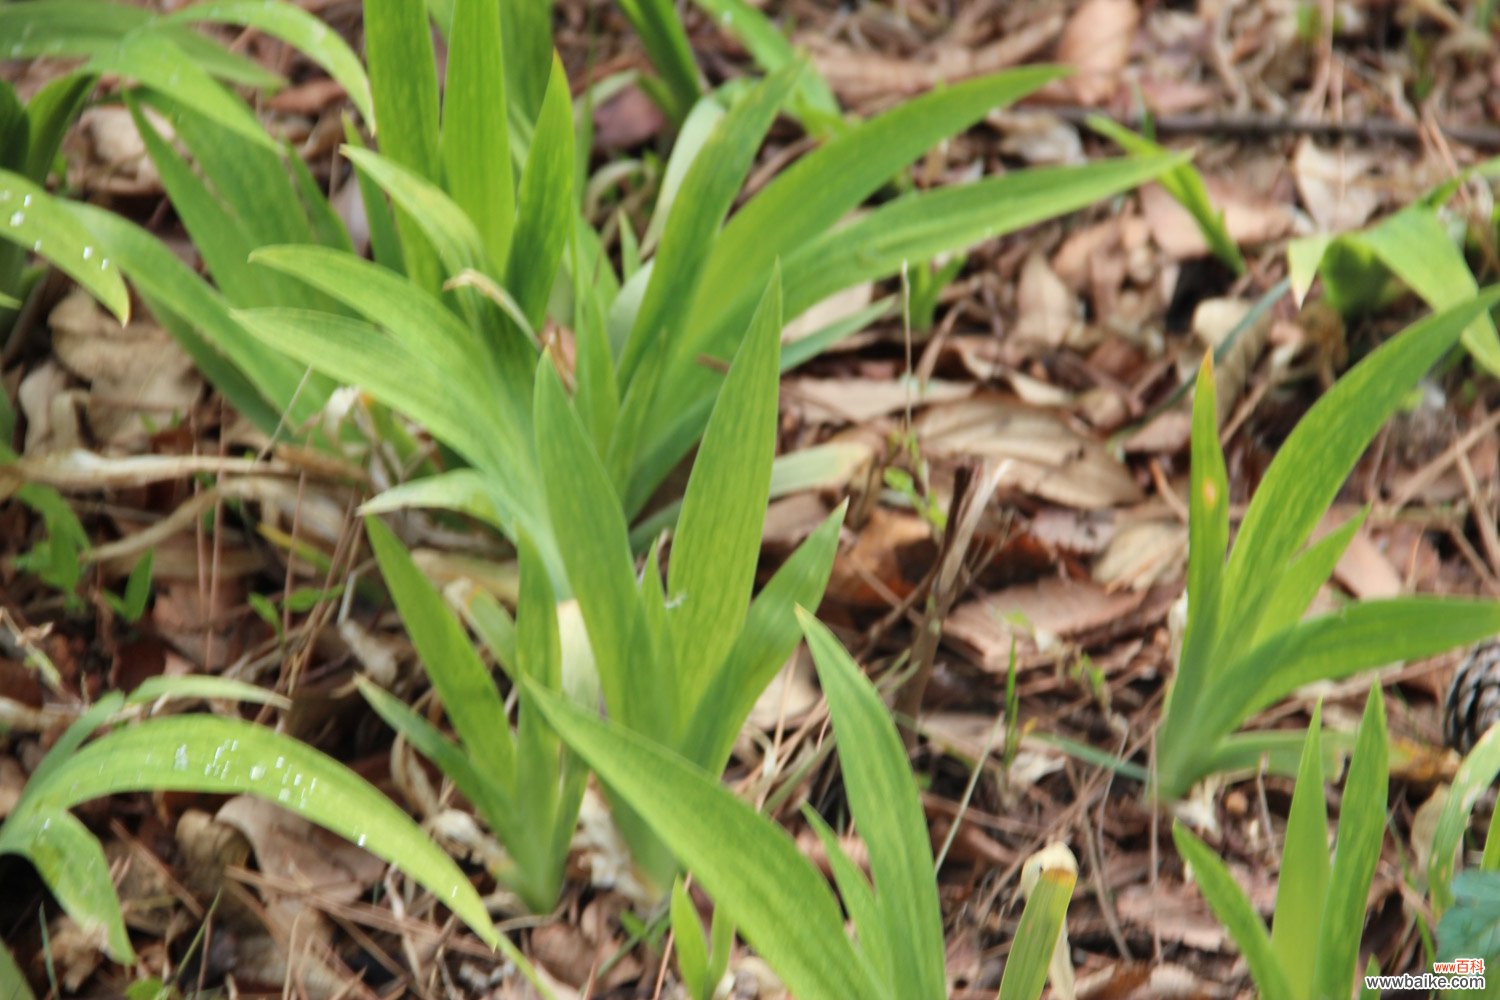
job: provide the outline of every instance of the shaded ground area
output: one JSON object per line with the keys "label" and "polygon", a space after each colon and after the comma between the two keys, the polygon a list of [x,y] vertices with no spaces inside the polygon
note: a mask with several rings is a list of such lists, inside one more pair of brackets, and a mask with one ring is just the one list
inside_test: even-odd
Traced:
{"label": "shaded ground area", "polygon": [[[783,379],[780,454],[836,443],[839,471],[772,504],[761,566],[768,573],[844,497],[851,511],[822,616],[877,679],[914,671],[926,681],[919,705],[895,697],[922,735],[914,754],[937,851],[955,996],[992,996],[1019,913],[1019,865],[1048,841],[1068,842],[1082,866],[1068,926],[1084,997],[1230,996],[1249,988],[1242,961],[1184,874],[1161,816],[1141,801],[1141,781],[1173,656],[1186,547],[1187,415],[1172,399],[1207,350],[1235,338],[1217,373],[1235,515],[1298,417],[1336,375],[1421,311],[1409,297],[1347,323],[1314,292],[1303,305],[1281,294],[1259,320],[1241,321],[1286,274],[1286,239],[1378,220],[1500,149],[1500,52],[1469,10],[1432,3],[906,3],[845,6],[793,1],[773,8],[849,109],[867,115],[943,81],[1031,62],[1064,61],[1077,73],[924,158],[912,184],[955,184],[1031,164],[1071,163],[1117,152],[1085,125],[1093,112],[1135,125],[1148,116],[1165,144],[1190,149],[1249,266],[1239,280],[1212,259],[1190,219],[1158,186],[973,250],[944,285],[925,262],[903,282],[844,293],[787,332],[790,339],[890,296],[884,316]],[[392,613],[336,586],[366,567],[353,510],[374,485],[366,471],[288,452],[254,475],[87,485],[71,494],[94,542],[106,544],[77,607],[6,562],[0,635],[0,810],[6,810],[77,704],[161,673],[207,671],[263,683],[292,699],[279,725],[350,764],[412,810],[479,873],[493,845],[431,772],[369,713],[350,681],[362,669],[425,707],[425,682]],[[515,976],[426,896],[363,852],[255,800],[164,794],[97,801],[78,813],[107,843],[145,969],[182,985],[307,995],[524,996]],[[1356,469],[1333,516],[1373,511],[1317,605],[1399,593],[1500,594],[1496,387],[1458,358],[1435,373]],[[80,445],[115,454],[180,456],[201,474],[242,453],[253,440],[146,315],[124,330],[58,277],[0,356],[26,454]],[[602,82],[588,209],[601,224],[625,218],[640,232],[662,174],[667,124],[626,76],[648,65],[621,16],[606,4],[560,2],[556,34],[577,95]],[[589,800],[564,903],[548,920],[516,919],[525,951],[559,981],[595,998],[672,995],[656,927],[646,937],[613,879],[625,861]],[[1440,703],[1454,657],[1382,672],[1399,753],[1389,837],[1372,892],[1365,944],[1387,972],[1419,968],[1421,895],[1407,885],[1423,846],[1421,807],[1454,760],[1441,749]],[[842,815],[837,770],[815,763],[827,718],[807,663],[795,662],[761,701],[727,778],[822,854],[798,807]],[[1264,914],[1271,906],[1291,781],[1249,773],[1210,787],[1181,809],[1209,835]],[[46,954],[65,993],[116,994],[131,980],[53,908],[29,867],[0,858],[0,934],[39,979]],[[127,114],[100,105],[69,139],[69,183],[89,198],[149,224],[193,260]],[[342,91],[265,38],[235,42],[294,81],[262,109],[355,218],[358,203],[333,157],[341,136]],[[439,580],[467,572],[500,547],[462,523],[411,518],[402,530]],[[1301,728],[1317,693],[1333,728],[1353,729],[1368,676],[1283,703],[1255,721],[1262,728]],[[101,594],[120,589],[148,525],[175,524],[155,544],[155,589],[144,617],[129,623]],[[1471,222],[1481,285],[1496,272],[1492,189],[1469,181],[1451,204],[1454,223]],[[746,51],[694,11],[689,34],[711,83],[752,71]],[[784,122],[763,152],[752,189],[807,149],[811,141]],[[0,506],[7,556],[27,550],[43,528],[20,504]],[[736,957],[737,997],[778,996],[773,978],[753,958]],[[304,2],[357,43],[358,3]],[[56,665],[63,687],[49,691],[23,662],[34,649]],[[4,65],[26,90],[57,72],[42,62]],[[949,586],[933,586],[944,558],[963,563]],[[1012,661],[1020,714],[1004,711]]]}

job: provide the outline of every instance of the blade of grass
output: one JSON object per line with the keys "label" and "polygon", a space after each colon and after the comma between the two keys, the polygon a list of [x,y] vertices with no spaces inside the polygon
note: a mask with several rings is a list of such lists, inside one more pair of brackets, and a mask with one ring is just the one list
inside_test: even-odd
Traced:
{"label": "blade of grass", "polygon": [[1330,874],[1330,856],[1327,843],[1328,827],[1321,740],[1321,701],[1314,708],[1307,732],[1286,828],[1271,935],[1272,948],[1289,981],[1298,987],[1297,997],[1312,996],[1309,987],[1314,981],[1318,936],[1327,896]]}
{"label": "blade of grass", "polygon": [[1063,928],[1077,875],[1062,868],[1044,869],[1024,908],[1004,968],[998,994],[999,1000],[1036,1000],[1040,997],[1047,978],[1055,947]]}
{"label": "blade of grass", "polygon": [[504,273],[515,217],[515,198],[506,114],[495,111],[507,107],[503,64],[494,54],[503,51],[500,8],[494,0],[457,0],[454,6],[454,27],[450,37],[440,148],[447,190],[478,228],[497,273]]}
{"label": "blade of grass", "polygon": [[1218,857],[1179,821],[1173,825],[1173,837],[1179,853],[1192,869],[1193,878],[1210,907],[1238,946],[1247,963],[1260,994],[1266,997],[1289,997],[1293,995],[1285,972],[1279,964],[1267,931],[1249,900]]}
{"label": "blade of grass", "polygon": [[363,118],[369,123],[374,120],[369,81],[358,58],[340,36],[311,14],[289,3],[268,3],[263,0],[205,0],[177,11],[166,18],[166,22],[230,24],[253,28],[288,43],[326,71],[333,80],[340,84]]}
{"label": "blade of grass", "polygon": [[129,320],[129,296],[120,274],[90,236],[44,188],[14,172],[0,170],[0,239],[40,254],[81,285],[124,324]]}
{"label": "blade of grass", "polygon": [[559,59],[551,61],[551,73],[521,179],[514,251],[507,270],[507,286],[534,328],[540,328],[564,248],[572,229],[575,212],[573,188],[574,128],[567,79]]}
{"label": "blade of grass", "polygon": [[829,630],[801,608],[797,614],[814,660],[840,746],[841,771],[850,806],[869,853],[870,865],[887,944],[892,949],[893,991],[902,998],[940,1000],[947,996],[941,916],[927,825],[904,747],[883,701]]}
{"label": "blade of grass", "polygon": [[775,272],[720,393],[689,478],[673,545],[668,587],[674,601],[681,601],[670,628],[678,669],[678,720],[685,722],[742,629],[755,578],[776,443],[780,317],[780,273]]}
{"label": "blade of grass", "polygon": [[841,504],[792,554],[751,604],[739,634],[721,668],[714,673],[701,699],[689,714],[683,745],[684,756],[715,774],[723,770],[736,737],[761,693],[795,648],[801,636],[793,612],[796,607],[816,608],[820,603],[829,578],[846,506]]}
{"label": "blade of grass", "polygon": [[1318,939],[1312,995],[1323,997],[1342,997],[1350,994],[1357,970],[1369,890],[1384,840],[1388,786],[1388,746],[1383,695],[1378,685],[1371,689],[1359,730],[1342,801],[1338,835]]}

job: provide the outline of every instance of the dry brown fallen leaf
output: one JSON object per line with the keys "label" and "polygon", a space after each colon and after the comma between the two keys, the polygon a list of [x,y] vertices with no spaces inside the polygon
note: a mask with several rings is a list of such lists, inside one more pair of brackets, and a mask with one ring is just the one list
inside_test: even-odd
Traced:
{"label": "dry brown fallen leaf", "polygon": [[1024,62],[1041,52],[1062,30],[1064,19],[1062,13],[1048,13],[993,43],[977,48],[946,46],[924,54],[920,59],[901,58],[872,51],[858,51],[831,41],[819,33],[798,33],[794,42],[809,51],[815,65],[843,104],[856,106],[895,97],[905,97],[925,92],[939,85],[999,71]]}
{"label": "dry brown fallen leaf", "polygon": [[81,289],[75,289],[54,308],[49,317],[53,351],[64,367],[90,384],[87,405],[88,423],[101,448],[112,451],[134,451],[145,445],[155,428],[187,414],[203,393],[203,384],[191,360],[162,328],[140,319],[123,327]]}
{"label": "dry brown fallen leaf", "polygon": [[1136,610],[1145,600],[1146,592],[1123,590],[1111,593],[1091,581],[1077,581],[1053,577],[1033,583],[1010,587],[955,608],[944,624],[944,640],[965,650],[983,669],[997,673],[1007,670],[1013,641],[1019,657],[1025,652],[1046,651],[1061,640],[1103,626]]}
{"label": "dry brown fallen leaf", "polygon": [[1042,253],[1037,251],[1028,256],[1022,266],[1017,289],[1017,320],[1010,338],[1022,346],[1053,350],[1065,345],[1076,346],[1085,329],[1082,303],[1053,270]]}
{"label": "dry brown fallen leaf", "polygon": [[925,452],[937,457],[979,457],[1011,460],[1001,479],[1001,488],[1017,490],[1066,506],[1082,509],[1098,509],[1138,502],[1143,494],[1128,469],[1100,442],[1078,432],[1052,414],[994,394],[984,394],[931,407],[914,422]]}
{"label": "dry brown fallen leaf", "polygon": [[1373,155],[1341,148],[1331,152],[1325,151],[1309,137],[1301,140],[1292,161],[1293,173],[1302,204],[1320,232],[1335,233],[1361,228],[1380,206],[1382,198],[1370,175],[1377,161]]}
{"label": "dry brown fallen leaf", "polygon": [[828,423],[857,423],[912,407],[961,398],[973,392],[972,384],[940,380],[796,377],[783,380],[783,397],[806,421]]}
{"label": "dry brown fallen leaf", "polygon": [[[1232,240],[1242,246],[1266,243],[1286,235],[1291,230],[1293,219],[1288,207],[1227,178],[1206,175],[1204,179],[1210,203],[1215,210],[1223,213],[1225,226]],[[1173,261],[1207,257],[1209,249],[1198,226],[1189,213],[1158,185],[1152,184],[1140,189],[1141,211],[1157,244]]]}
{"label": "dry brown fallen leaf", "polygon": [[1165,517],[1136,521],[1119,527],[1093,566],[1093,580],[1110,589],[1124,587],[1134,590],[1144,590],[1160,582],[1181,578],[1187,550],[1187,529],[1177,518]]}
{"label": "dry brown fallen leaf", "polygon": [[1076,70],[1066,83],[1080,103],[1097,106],[1107,101],[1120,85],[1120,73],[1124,69],[1141,14],[1134,0],[1086,0],[1068,20],[1057,48],[1056,61]]}

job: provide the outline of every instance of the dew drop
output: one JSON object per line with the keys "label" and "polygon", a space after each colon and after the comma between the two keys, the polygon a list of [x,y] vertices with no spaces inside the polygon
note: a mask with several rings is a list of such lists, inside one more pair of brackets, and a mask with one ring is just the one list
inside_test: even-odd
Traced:
{"label": "dew drop", "polygon": [[10,226],[17,227],[23,224],[25,220],[25,216],[23,212],[18,210],[11,215],[9,221]]}
{"label": "dew drop", "polygon": [[26,194],[23,198],[22,206],[25,208],[30,207],[32,200],[32,195]]}
{"label": "dew drop", "polygon": [[101,259],[99,267],[101,271],[107,269],[110,264],[109,258],[105,257]]}
{"label": "dew drop", "polygon": [[285,763],[285,758],[282,756],[277,756],[275,763],[275,768],[280,769],[284,767]]}
{"label": "dew drop", "polygon": [[180,745],[176,750],[174,756],[174,762],[173,766],[175,771],[186,771],[189,765],[188,749],[186,745]]}
{"label": "dew drop", "polygon": [[264,766],[257,764],[250,769],[249,776],[252,781],[256,781],[260,780],[265,776],[266,770]]}
{"label": "dew drop", "polygon": [[362,848],[366,845],[367,837],[365,834],[361,833],[356,837],[356,846]]}
{"label": "dew drop", "polygon": [[279,803],[286,803],[290,798],[290,790],[283,788],[278,792],[277,799]]}
{"label": "dew drop", "polygon": [[86,261],[91,259],[93,255],[93,248],[90,246],[85,246],[82,251],[82,259]]}

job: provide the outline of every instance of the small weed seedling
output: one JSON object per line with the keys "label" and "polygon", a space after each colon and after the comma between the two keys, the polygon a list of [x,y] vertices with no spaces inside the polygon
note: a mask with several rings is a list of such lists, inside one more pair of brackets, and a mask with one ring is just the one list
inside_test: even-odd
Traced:
{"label": "small weed seedling", "polygon": [[1305,741],[1286,831],[1273,922],[1269,935],[1247,896],[1212,850],[1179,822],[1173,829],[1174,839],[1205,899],[1241,950],[1260,995],[1268,1000],[1318,1000],[1349,997],[1353,990],[1366,911],[1366,901],[1384,837],[1388,774],[1388,742],[1382,693],[1378,687],[1371,690],[1357,735],[1342,802],[1337,841],[1331,861],[1327,845],[1327,810],[1324,783],[1320,709],[1315,709]]}
{"label": "small weed seedling", "polygon": [[1232,734],[1243,721],[1307,683],[1345,677],[1379,665],[1436,654],[1500,632],[1500,602],[1415,596],[1355,603],[1333,613],[1302,620],[1302,616],[1364,520],[1362,513],[1314,543],[1307,542],[1366,446],[1420,378],[1500,296],[1498,288],[1418,322],[1367,356],[1316,402],[1280,448],[1248,507],[1226,565],[1229,499],[1224,457],[1218,438],[1211,360],[1207,360],[1198,375],[1192,425],[1187,628],[1157,739],[1156,796],[1168,800],[1180,798],[1202,776],[1251,764],[1279,738],[1276,734]]}

